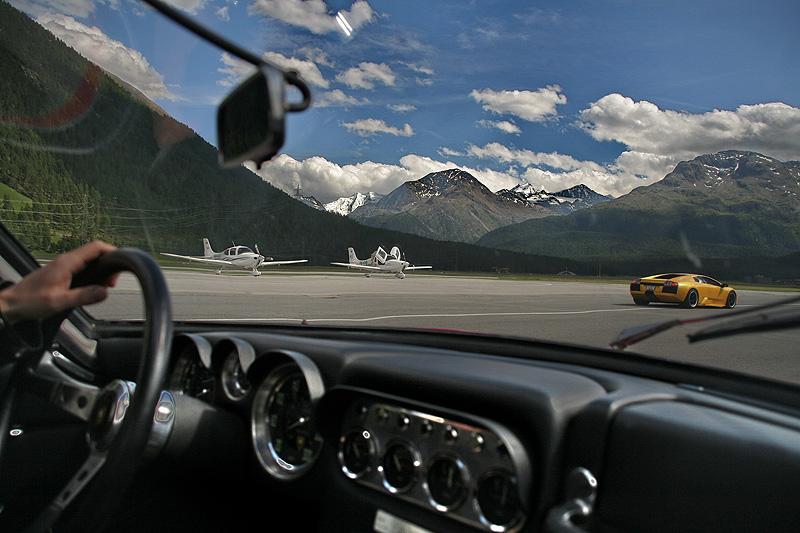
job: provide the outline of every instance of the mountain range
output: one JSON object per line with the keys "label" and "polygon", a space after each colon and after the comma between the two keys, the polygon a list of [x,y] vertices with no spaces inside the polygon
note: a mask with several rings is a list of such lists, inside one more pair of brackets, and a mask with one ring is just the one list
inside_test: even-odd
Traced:
{"label": "mountain range", "polygon": [[[460,169],[449,169],[431,173],[418,180],[406,182],[385,196],[374,193],[359,193],[324,205],[325,210],[347,216],[369,226],[407,232],[439,240],[473,242],[491,230],[533,218],[569,213],[611,199],[594,191],[582,184],[556,193],[537,191],[528,183],[493,193],[472,175]],[[312,206],[319,205],[313,198],[305,197],[299,199]]]}
{"label": "mountain range", "polygon": [[698,266],[704,258],[732,258],[756,255],[775,256],[800,251],[800,161],[783,162],[754,152],[722,151],[679,163],[672,172],[654,184],[637,188],[626,195],[565,216],[531,220],[497,229],[484,235],[477,243],[485,246],[565,257],[623,260],[636,257],[687,257]]}

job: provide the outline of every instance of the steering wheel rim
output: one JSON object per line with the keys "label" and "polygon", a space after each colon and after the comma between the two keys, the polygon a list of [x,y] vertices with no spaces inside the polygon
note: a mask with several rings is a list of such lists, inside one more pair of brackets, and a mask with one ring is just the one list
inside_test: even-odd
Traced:
{"label": "steering wheel rim", "polygon": [[[84,531],[98,528],[109,513],[103,511],[113,509],[119,503],[132,478],[147,443],[153,423],[154,415],[168,371],[172,337],[172,320],[169,294],[164,276],[155,260],[143,251],[132,248],[122,248],[103,256],[89,264],[86,269],[73,278],[72,287],[98,282],[117,272],[129,271],[139,280],[144,299],[145,319],[143,334],[142,351],[137,372],[135,393],[119,427],[119,432],[103,455],[103,461],[91,480],[79,491],[81,496],[73,500],[71,495],[66,506],[59,503],[67,487],[55,499],[25,530],[32,532],[47,531],[57,522],[57,531]],[[0,406],[3,419],[7,416],[7,406]],[[14,383],[9,383],[8,389],[14,389]],[[62,516],[67,510],[69,516]]]}

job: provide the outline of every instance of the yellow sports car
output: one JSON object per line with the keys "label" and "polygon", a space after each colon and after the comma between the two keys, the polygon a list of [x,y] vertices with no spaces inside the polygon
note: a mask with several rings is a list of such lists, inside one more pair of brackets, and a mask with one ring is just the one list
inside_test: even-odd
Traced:
{"label": "yellow sports car", "polygon": [[636,279],[630,284],[630,293],[636,305],[647,305],[651,302],[677,303],[684,307],[691,308],[699,306],[713,306],[731,308],[735,307],[737,300],[737,295],[733,288],[710,277],[696,274],[676,273],[667,273]]}

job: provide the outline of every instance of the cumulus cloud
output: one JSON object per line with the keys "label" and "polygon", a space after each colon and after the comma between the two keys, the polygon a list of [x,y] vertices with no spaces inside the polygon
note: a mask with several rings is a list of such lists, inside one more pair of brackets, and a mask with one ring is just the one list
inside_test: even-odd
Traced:
{"label": "cumulus cloud", "polygon": [[294,58],[290,58],[276,52],[269,51],[264,53],[262,57],[267,61],[285,70],[293,70],[297,71],[301,78],[309,84],[326,89],[329,88],[329,83],[323,76],[316,64],[311,61]]}
{"label": "cumulus cloud", "polygon": [[376,134],[383,133],[396,136],[407,137],[414,135],[414,131],[410,125],[406,123],[402,129],[390,126],[383,120],[370,118],[358,120],[352,123],[341,123],[347,130],[358,133],[361,137],[368,137]]}
{"label": "cumulus cloud", "polygon": [[483,105],[483,109],[502,115],[507,114],[532,122],[541,122],[558,117],[557,105],[566,104],[567,100],[559,86],[553,85],[533,91],[506,90],[496,91],[490,89],[474,90],[469,94],[475,101]]}
{"label": "cumulus cloud", "polygon": [[348,95],[341,90],[337,89],[320,94],[314,98],[313,107],[341,107],[360,106],[370,104],[369,100],[365,98],[361,99]]}
{"label": "cumulus cloud", "polygon": [[305,28],[314,33],[321,34],[342,31],[340,26],[336,19],[336,14],[340,12],[354,32],[355,31],[372,21],[376,14],[366,0],[358,0],[352,4],[349,10],[341,10],[334,14],[324,0],[256,0],[248,9],[248,13],[265,15],[288,24]]}
{"label": "cumulus cloud", "polygon": [[69,16],[44,14],[36,20],[55,35],[82,55],[103,68],[136,87],[151,99],[160,99],[177,100],[177,96],[168,90],[161,75],[152,67],[141,53],[127,47],[120,42],[112,39],[96,27],[88,27]]}
{"label": "cumulus cloud", "polygon": [[298,53],[306,57],[308,60],[320,65],[331,67],[335,66],[333,61],[329,57],[328,53],[319,48],[307,46],[298,49]]}
{"label": "cumulus cloud", "polygon": [[656,104],[645,101],[637,101],[619,94],[610,94],[591,104],[588,109],[581,112],[581,126],[595,139],[601,141],[611,140],[625,144],[631,151],[659,156],[672,156],[679,160],[705,153],[711,153],[728,149],[752,150],[783,159],[800,159],[800,109],[781,103],[767,103],[752,105],[741,105],[735,111],[715,110],[700,114],[660,109]]}
{"label": "cumulus cloud", "polygon": [[[308,83],[317,87],[328,88],[330,84],[323,76],[314,62],[286,56],[277,52],[267,51],[261,56],[264,60],[282,69],[297,71],[302,79]],[[234,86],[254,72],[256,68],[249,62],[243,60],[224,52],[221,55],[221,61],[225,65],[217,70],[225,76],[216,83],[223,86]]]}
{"label": "cumulus cloud", "polygon": [[[490,143],[482,147],[470,145],[465,155],[477,158],[493,160],[510,166],[509,174],[531,184],[536,188],[556,192],[582,183],[603,194],[620,193],[615,187],[620,181],[620,173],[607,168],[592,161],[580,161],[568,155],[560,154],[556,152],[546,153],[510,148],[499,143]],[[519,175],[513,169],[522,167],[522,171]]]}
{"label": "cumulus cloud", "polygon": [[225,87],[231,87],[237,85],[241,81],[255,72],[255,66],[248,62],[233,56],[223,51],[219,60],[225,65],[216,70],[225,76],[216,83]]}
{"label": "cumulus cloud", "polygon": [[[292,193],[297,186],[301,186],[306,194],[312,195],[320,201],[326,203],[355,193],[372,191],[387,194],[406,181],[417,180],[430,173],[455,168],[460,168],[470,173],[492,190],[511,187],[519,183],[519,179],[504,173],[481,169],[473,169],[450,162],[437,161],[430,158],[409,154],[400,159],[398,165],[382,164],[369,161],[352,165],[341,166],[317,156],[299,161],[285,154],[281,154],[265,164],[256,172],[265,180],[288,193]],[[255,171],[253,165],[248,166]]]}
{"label": "cumulus cloud", "polygon": [[396,77],[389,66],[383,63],[379,64],[368,62],[361,62],[358,67],[351,68],[337,75],[335,79],[351,88],[373,89],[376,81],[388,86],[394,86]]}
{"label": "cumulus cloud", "polygon": [[482,120],[478,121],[478,125],[483,127],[497,129],[504,133],[515,134],[519,134],[523,131],[511,121],[492,121]]}

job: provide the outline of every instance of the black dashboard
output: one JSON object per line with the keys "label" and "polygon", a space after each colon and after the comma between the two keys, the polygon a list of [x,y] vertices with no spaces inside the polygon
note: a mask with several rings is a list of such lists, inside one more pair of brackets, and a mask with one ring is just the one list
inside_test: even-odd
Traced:
{"label": "black dashboard", "polygon": [[[302,499],[317,528],[324,531],[710,531],[800,531],[800,514],[795,503],[800,492],[800,418],[794,387],[688,369],[656,362],[664,378],[647,377],[636,358],[605,352],[589,354],[563,346],[499,344],[489,338],[405,332],[392,337],[373,332],[338,334],[310,328],[301,335],[244,328],[227,331],[197,330],[175,336],[170,388],[176,398],[175,425],[187,424],[181,412],[185,400],[199,401],[223,420],[237,419],[224,431],[241,432],[243,453],[250,457],[248,472],[280,500]],[[185,453],[188,446],[168,442],[162,455]],[[608,358],[603,364],[586,365],[587,356]],[[212,424],[211,435],[223,431]],[[175,434],[192,434],[184,427]]]}

